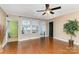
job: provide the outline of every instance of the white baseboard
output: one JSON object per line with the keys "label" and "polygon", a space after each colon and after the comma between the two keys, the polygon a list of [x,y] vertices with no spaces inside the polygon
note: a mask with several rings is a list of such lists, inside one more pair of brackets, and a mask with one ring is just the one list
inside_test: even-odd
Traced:
{"label": "white baseboard", "polygon": [[[40,38],[40,36],[38,37],[34,37],[22,38],[18,38],[18,40],[10,40],[7,42],[11,42],[22,41],[28,40],[32,40]],[[48,37],[48,35],[44,36],[47,37]]]}
{"label": "white baseboard", "polygon": [[[28,40],[32,40],[40,38],[41,37],[32,37],[28,38],[19,38],[18,41],[23,41]],[[49,35],[45,36],[45,37],[49,37],[47,36]]]}
{"label": "white baseboard", "polygon": [[7,41],[10,42],[15,42],[19,40],[9,40],[11,41]]}
{"label": "white baseboard", "polygon": [[[60,40],[68,43],[68,40],[63,39],[56,37],[52,37],[58,40]],[[79,45],[79,43],[78,42],[74,42],[75,45]]]}
{"label": "white baseboard", "polygon": [[8,43],[6,42],[2,44],[2,48]]}
{"label": "white baseboard", "polygon": [[79,45],[79,43],[78,42],[74,42],[75,45]]}
{"label": "white baseboard", "polygon": [[69,42],[67,40],[56,37],[52,37],[58,40],[64,41],[65,42]]}
{"label": "white baseboard", "polygon": [[33,37],[31,38],[22,38],[18,39],[18,41],[22,41],[29,40],[33,40],[41,37]]}

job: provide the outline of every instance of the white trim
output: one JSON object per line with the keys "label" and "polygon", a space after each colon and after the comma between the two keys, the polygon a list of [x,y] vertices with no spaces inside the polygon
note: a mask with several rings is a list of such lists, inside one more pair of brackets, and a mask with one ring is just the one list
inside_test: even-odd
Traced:
{"label": "white trim", "polygon": [[8,42],[15,42],[19,40],[17,40],[8,40]]}
{"label": "white trim", "polygon": [[[58,40],[64,41],[64,42],[68,43],[68,40],[63,39],[56,37],[52,37]],[[79,45],[79,43],[78,42],[74,42],[75,45]]]}
{"label": "white trim", "polygon": [[4,40],[3,38],[2,49],[8,42],[7,43],[8,40],[8,30],[7,26],[8,28],[8,23],[7,22],[9,18],[7,16],[6,18],[6,27],[5,31],[6,29],[5,33]]}
{"label": "white trim", "polygon": [[[17,41],[20,41],[30,40],[34,40],[39,38],[41,37],[33,37],[29,38],[22,38]],[[44,36],[47,37],[49,36]]]}
{"label": "white trim", "polygon": [[56,37],[52,37],[55,39],[63,41],[68,43],[68,41],[67,40]]}
{"label": "white trim", "polygon": [[18,40],[21,41],[25,41],[27,39],[28,40],[32,40],[40,38],[41,37],[34,37],[30,38],[23,38]]}
{"label": "white trim", "polygon": [[2,49],[7,43],[6,41],[3,45],[2,43]]}
{"label": "white trim", "polygon": [[75,45],[79,45],[79,43],[78,42],[74,42]]}

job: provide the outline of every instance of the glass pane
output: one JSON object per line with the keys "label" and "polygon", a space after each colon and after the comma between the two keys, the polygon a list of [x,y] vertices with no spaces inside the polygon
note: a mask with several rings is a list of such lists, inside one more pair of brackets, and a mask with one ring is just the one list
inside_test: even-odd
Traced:
{"label": "glass pane", "polygon": [[40,30],[40,35],[44,35],[46,31],[46,25],[44,21],[40,21],[40,25],[39,32]]}
{"label": "glass pane", "polygon": [[30,31],[30,21],[28,20],[23,20],[22,23],[22,33],[24,34],[25,33],[29,33]]}
{"label": "glass pane", "polygon": [[34,20],[32,22],[32,33],[38,33],[38,23],[39,25],[38,21]]}

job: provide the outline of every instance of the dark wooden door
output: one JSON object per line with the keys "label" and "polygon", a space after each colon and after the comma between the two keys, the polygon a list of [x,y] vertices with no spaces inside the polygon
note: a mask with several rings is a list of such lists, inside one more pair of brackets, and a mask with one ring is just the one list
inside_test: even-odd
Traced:
{"label": "dark wooden door", "polygon": [[49,37],[53,37],[53,22],[49,22]]}

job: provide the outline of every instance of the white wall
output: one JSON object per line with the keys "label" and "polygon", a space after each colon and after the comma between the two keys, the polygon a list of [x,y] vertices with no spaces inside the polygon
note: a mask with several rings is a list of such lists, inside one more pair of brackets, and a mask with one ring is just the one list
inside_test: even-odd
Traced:
{"label": "white wall", "polygon": [[[21,33],[22,27],[22,21],[25,19],[22,17],[21,16],[19,20],[18,23],[19,21],[18,26],[19,26],[18,31],[19,35],[18,33],[19,37],[18,41],[19,40],[20,41],[26,40],[39,38],[40,37],[39,33],[32,34],[32,33],[23,34]],[[32,20],[30,19],[29,19],[30,21]],[[26,19],[28,19],[27,17]]]}
{"label": "white wall", "polygon": [[[63,25],[68,21],[66,20],[70,20],[71,18],[71,20],[76,19],[79,21],[79,11],[75,11],[77,12],[70,13],[66,15],[60,16],[53,19],[54,21],[54,38],[67,42],[69,42],[67,41],[71,38],[63,31]],[[77,36],[73,38],[75,42],[75,44],[79,45],[79,32],[77,32]]]}
{"label": "white wall", "polygon": [[[40,34],[39,33],[35,33],[35,34],[31,33],[30,35],[29,33],[27,34],[27,35],[23,35],[23,34],[21,34],[21,29],[22,29],[21,25],[23,18],[25,18],[25,17],[19,17],[19,16],[9,15],[8,19],[10,22],[12,20],[18,21],[18,39],[15,40],[15,39],[9,40],[7,39],[8,42],[13,42],[13,41],[23,41],[23,40],[29,40],[29,39],[37,39],[37,38],[40,38]],[[49,25],[48,25],[49,24],[48,21],[41,20],[41,21],[44,21],[46,23],[46,33],[45,34],[46,37],[48,37],[49,32],[48,32],[49,30],[48,30],[48,27]],[[32,20],[36,20],[40,22],[40,20],[37,19],[32,19],[32,18],[26,18],[32,21]],[[29,34],[29,35],[28,34]]]}
{"label": "white wall", "polygon": [[[22,29],[21,25],[23,20],[23,17],[20,17],[19,21],[17,22],[19,22],[18,27],[19,25],[18,33],[19,37],[19,41],[27,40],[31,39],[35,39],[40,38],[40,33],[39,32],[37,33],[32,34],[34,33],[22,34],[21,33],[21,29]],[[44,21],[46,24],[46,32],[45,36],[48,36],[48,21]],[[37,19],[27,18],[25,19],[30,19],[28,20],[33,21]],[[40,21],[41,20],[37,20],[38,22],[39,23]],[[37,25],[39,26],[39,24]],[[31,29],[32,29],[32,28],[31,27]]]}
{"label": "white wall", "polygon": [[[18,39],[13,39],[11,40],[7,39],[8,42],[19,41],[27,40],[31,39],[35,39],[40,38],[40,33],[39,32],[34,34],[32,33],[28,34],[30,33],[25,34],[21,34],[21,31],[22,27],[21,26],[23,19],[24,18],[26,17],[21,17],[12,15],[9,15],[7,19],[10,21],[13,20],[18,21]],[[48,30],[49,32],[48,28],[49,30],[48,26],[49,26],[48,23],[49,25],[48,21],[41,20],[42,21],[46,23],[46,31],[45,35],[47,38],[49,33]],[[39,19],[26,18],[27,19],[31,20],[29,21],[37,20],[38,22],[39,23],[40,22],[41,24],[40,20],[38,20]],[[38,24],[38,26],[39,26],[39,25]]]}

